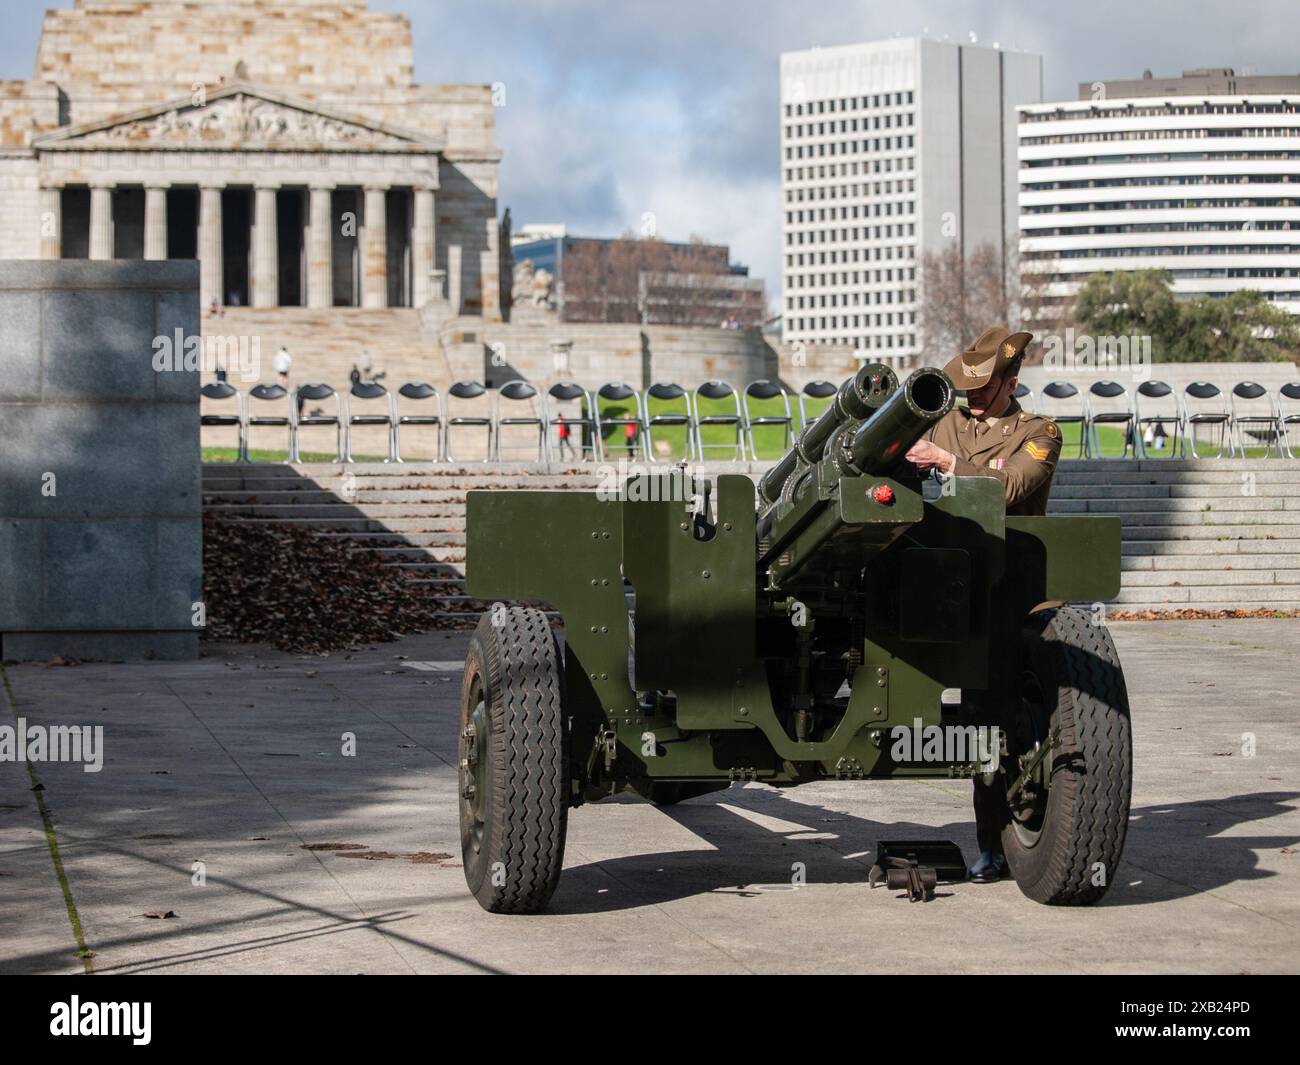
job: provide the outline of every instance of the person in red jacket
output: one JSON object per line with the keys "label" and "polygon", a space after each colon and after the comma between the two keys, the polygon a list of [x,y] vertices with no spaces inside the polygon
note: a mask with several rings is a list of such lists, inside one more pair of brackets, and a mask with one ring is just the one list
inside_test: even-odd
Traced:
{"label": "person in red jacket", "polygon": [[559,445],[559,451],[562,458],[573,453],[573,448],[570,437],[571,435],[571,429],[561,413],[557,419],[557,433]]}

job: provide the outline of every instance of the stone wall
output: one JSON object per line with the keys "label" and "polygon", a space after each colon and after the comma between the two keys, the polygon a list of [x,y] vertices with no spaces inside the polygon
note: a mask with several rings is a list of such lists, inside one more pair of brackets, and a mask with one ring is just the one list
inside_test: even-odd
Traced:
{"label": "stone wall", "polygon": [[363,0],[181,0],[163,3],[78,0],[74,8],[47,11],[36,66],[38,78],[74,87],[89,96],[150,81],[186,95],[195,82],[208,83],[230,76],[237,62],[244,63],[248,80],[309,85],[408,85],[413,79],[413,53],[407,16],[368,10]]}
{"label": "stone wall", "polygon": [[198,373],[184,369],[154,370],[155,338],[199,333],[197,263],[0,261],[0,556],[6,568],[0,587],[0,652],[7,659],[154,657],[191,657],[198,652],[192,607],[202,596],[201,500],[199,474]]}
{"label": "stone wall", "polygon": [[59,121],[59,102],[57,85],[34,81],[0,80],[0,153],[6,147],[25,147],[34,135],[57,128]]}
{"label": "stone wall", "polygon": [[61,90],[67,96],[64,123],[76,125],[191,96],[198,85],[210,89],[235,81],[280,88],[306,101],[401,129],[432,134],[446,132],[449,156],[495,153],[494,118],[490,85],[415,85],[413,78],[413,48],[409,18],[403,14],[369,11],[362,0],[185,0],[129,3],[80,0],[74,9],[55,9],[46,13],[36,64],[37,83]]}
{"label": "stone wall", "polygon": [[616,380],[642,389],[652,383],[673,381],[692,388],[710,378],[724,379],[739,388],[755,380],[773,377],[778,371],[777,353],[757,331],[727,331],[712,327],[642,326],[612,323],[561,323],[551,316],[549,321],[488,324],[464,317],[443,322],[438,335],[451,372],[458,379],[488,380],[496,386],[518,376],[544,388],[559,381],[576,381],[591,389]]}

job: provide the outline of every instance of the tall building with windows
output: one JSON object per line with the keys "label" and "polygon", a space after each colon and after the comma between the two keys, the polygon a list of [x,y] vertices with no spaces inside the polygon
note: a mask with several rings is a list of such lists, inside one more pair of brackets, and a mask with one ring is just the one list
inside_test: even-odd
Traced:
{"label": "tall building with windows", "polygon": [[954,240],[965,257],[985,243],[1004,253],[1016,234],[1016,107],[1042,99],[1041,57],[997,49],[911,38],[786,53],[781,56],[781,108],[783,339],[789,343],[851,345],[865,356],[907,362],[920,353],[923,341],[918,320],[922,254],[943,252]]}
{"label": "tall building with windows", "polygon": [[1178,297],[1217,296],[1254,288],[1291,313],[1300,313],[1300,76],[1238,76],[1230,69],[1185,71],[1182,77],[1081,83],[1078,100],[1023,107],[1019,115],[1020,264],[1027,305],[1040,327],[1056,318],[1090,273],[1154,268],[1169,271]]}

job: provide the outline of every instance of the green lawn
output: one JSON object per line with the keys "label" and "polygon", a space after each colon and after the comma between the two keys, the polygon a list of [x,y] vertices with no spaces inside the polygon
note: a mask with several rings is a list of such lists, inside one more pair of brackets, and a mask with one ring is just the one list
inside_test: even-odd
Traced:
{"label": "green lawn", "polygon": [[[686,429],[678,427],[657,427],[653,434],[656,461],[668,463],[682,459],[685,453]],[[724,462],[734,458],[736,433],[730,425],[704,426],[705,458]],[[788,447],[782,426],[761,426],[754,429],[755,442],[760,460],[776,460]],[[1123,453],[1123,432],[1116,428],[1100,426],[1098,434],[1103,456],[1118,457]],[[629,456],[622,426],[608,429],[605,442],[606,458],[613,460]],[[1079,458],[1080,425],[1062,425],[1062,460]],[[238,458],[235,448],[202,448],[202,461],[209,463],[234,462]],[[750,403],[751,412],[756,416],[784,416],[784,408],[778,399]],[[651,399],[649,406],[650,415],[683,412],[683,401],[662,401]],[[253,450],[249,455],[252,462],[271,463],[286,461],[287,451]],[[734,413],[734,403],[702,400],[699,408],[704,415]],[[630,406],[601,400],[599,405],[603,417],[620,417],[630,412]],[[306,463],[330,463],[335,458],[332,453],[304,452],[301,459]],[[801,426],[797,404],[791,404],[792,430],[796,435]],[[828,404],[827,400],[815,405],[809,403],[809,419],[814,419]],[[1247,447],[1247,458],[1265,458],[1265,447]],[[383,456],[357,456],[357,462],[382,462]],[[1182,457],[1170,454],[1167,446],[1164,452],[1151,452],[1150,458]],[[1201,447],[1203,453],[1214,454],[1214,444],[1208,441]],[[643,456],[638,442],[632,458],[640,461]]]}
{"label": "green lawn", "polygon": [[[215,447],[203,447],[201,460],[205,463],[233,463],[238,461],[238,452],[237,448]],[[256,463],[284,463],[288,457],[288,452],[284,450],[266,450],[252,449],[249,453],[250,461]],[[301,453],[301,460],[305,463],[332,463],[336,455],[332,452],[308,452]],[[356,456],[355,462],[384,462],[384,456]]]}
{"label": "green lawn", "polygon": [[[1124,434],[1120,428],[1099,426],[1097,430],[1098,439],[1103,457],[1118,457],[1124,453]],[[1061,426],[1062,440],[1062,460],[1079,459],[1080,427],[1077,423]],[[1217,437],[1203,433],[1198,439],[1197,447],[1203,455],[1213,456],[1217,447]],[[1179,454],[1171,453],[1171,437],[1163,451],[1149,450],[1147,457],[1152,460],[1166,458],[1181,458],[1182,440],[1179,441]],[[1263,458],[1269,449],[1262,446],[1247,446],[1246,458]],[[1129,452],[1130,458],[1133,452],[1130,446]],[[1276,455],[1275,448],[1271,454]]]}
{"label": "green lawn", "polygon": [[[801,428],[798,406],[792,396],[790,413],[792,421],[790,437],[782,425],[756,427],[754,431],[755,445],[760,459],[776,460],[788,447],[790,440]],[[704,425],[702,432],[706,460],[729,461],[736,457],[736,431],[734,426],[724,425]],[[665,463],[680,460],[685,454],[686,428],[662,426],[653,430],[654,459]],[[755,417],[785,417],[785,407],[779,399],[750,401],[750,412]],[[607,431],[605,439],[605,455],[613,459],[628,455],[621,426]],[[700,399],[699,409],[702,416],[735,414],[735,402],[729,398],[721,400]],[[647,412],[650,416],[685,412],[685,401],[656,400],[651,398]],[[630,405],[598,400],[601,415],[606,418],[624,416],[631,411]],[[809,418],[814,419],[830,401],[822,401],[816,404],[809,404]],[[642,457],[638,444],[635,457]],[[747,440],[743,451],[748,458]]]}

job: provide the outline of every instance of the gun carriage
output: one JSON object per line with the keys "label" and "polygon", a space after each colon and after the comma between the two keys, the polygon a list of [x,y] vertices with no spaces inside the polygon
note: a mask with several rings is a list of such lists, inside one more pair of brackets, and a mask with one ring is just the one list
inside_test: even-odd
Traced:
{"label": "gun carriage", "polygon": [[[468,497],[467,583],[471,595],[497,604],[482,617],[469,647],[462,695],[460,806],[465,873],[472,893],[489,911],[530,912],[544,907],[560,876],[568,808],[630,788],[661,805],[753,780],[782,788],[810,781],[974,777],[1003,808],[1003,844],[1016,880],[1027,897],[1049,904],[1087,904],[1101,897],[1123,850],[1131,784],[1130,732],[1124,676],[1098,606],[1119,591],[1120,521],[1110,517],[1007,516],[1000,481],[989,476],[923,481],[903,456],[956,401],[953,384],[940,369],[919,369],[900,382],[890,367],[870,363],[843,384],[829,408],[800,432],[792,448],[755,483],[743,474],[720,474],[714,482],[678,469],[639,473],[607,492],[471,492]],[[993,738],[984,748],[898,742],[912,735]],[[539,609],[518,602],[550,603],[564,620],[561,634]]]}

